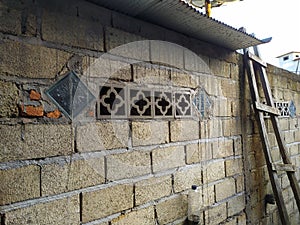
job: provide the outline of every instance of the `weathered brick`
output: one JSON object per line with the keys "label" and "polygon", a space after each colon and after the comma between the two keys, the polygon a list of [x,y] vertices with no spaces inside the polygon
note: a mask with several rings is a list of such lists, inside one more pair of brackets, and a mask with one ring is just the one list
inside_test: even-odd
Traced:
{"label": "weathered brick", "polygon": [[210,162],[210,163],[203,166],[203,177],[204,183],[207,183],[221,179],[225,177],[225,173],[224,162],[222,161],[216,161],[214,162]]}
{"label": "weathered brick", "polygon": [[223,158],[231,156],[234,154],[233,144],[233,140],[229,139],[221,139],[217,141],[212,143],[213,157],[214,158]]}
{"label": "weathered brick", "polygon": [[122,61],[118,59],[111,56],[111,55],[107,53],[102,55],[98,58],[94,58],[90,57],[86,58],[84,62],[86,65],[83,66],[84,71],[82,72],[85,74],[89,76],[89,77],[106,78],[116,79],[121,80],[130,81],[132,78],[131,70],[131,66],[130,63]]}
{"label": "weathered brick", "polygon": [[168,196],[172,193],[172,181],[171,176],[163,176],[161,177],[153,177],[149,179],[137,182],[135,185],[135,203],[136,205],[140,205],[150,201],[158,199],[163,197]]}
{"label": "weathered brick", "polygon": [[110,155],[106,157],[107,171],[107,179],[111,181],[117,180],[119,179],[130,178],[151,173],[151,165],[150,152],[140,151],[134,151],[132,152],[126,152],[126,153]]}
{"label": "weathered brick", "polygon": [[0,81],[0,100],[1,98],[0,105],[0,118],[3,117],[15,117],[18,115],[18,111],[17,104],[19,98],[18,93],[18,89],[15,84],[8,82]]}
{"label": "weathered brick", "polygon": [[227,179],[215,185],[216,199],[217,202],[229,197],[233,196],[236,192],[235,184],[235,180],[232,178],[227,178]]}
{"label": "weathered brick", "polygon": [[72,129],[71,125],[58,125],[42,124],[38,125],[30,124],[24,125],[16,125],[12,126],[6,125],[1,125],[0,128],[1,137],[0,142],[0,162],[7,161],[26,159],[41,158],[52,156],[63,155],[67,155],[73,152],[73,144]]}
{"label": "weathered brick", "polygon": [[186,165],[185,164],[185,160],[184,147],[182,146],[176,146],[172,147],[158,148],[152,151],[152,160],[153,172],[156,172],[164,170],[178,167]]}
{"label": "weathered brick", "polygon": [[32,165],[24,166],[19,168],[4,170],[0,170],[1,183],[0,184],[0,205],[9,204],[15,202],[22,201],[28,199],[36,198],[40,196],[40,170],[38,166]]}
{"label": "weathered brick", "polygon": [[109,122],[103,121],[99,122],[93,123],[88,123],[82,126],[78,126],[77,129],[76,142],[77,140],[77,150],[81,152],[87,152],[101,150],[105,150],[117,148],[124,148],[128,146],[129,131],[129,127],[128,122],[122,121],[111,121]]}
{"label": "weathered brick", "polygon": [[228,217],[232,216],[241,212],[245,209],[245,196],[243,195],[239,196],[238,196],[233,199],[231,199],[228,203]]}
{"label": "weathered brick", "polygon": [[201,190],[202,188],[203,202],[203,207],[205,207],[213,205],[215,202],[215,194],[214,185],[212,185],[210,186],[202,187]]}
{"label": "weathered brick", "polygon": [[151,57],[151,61],[154,62],[163,64],[177,68],[183,68],[184,64],[183,58],[184,49],[183,47],[176,44],[170,43],[171,42],[160,41],[152,40],[154,41],[150,41]]}
{"label": "weathered brick", "polygon": [[245,190],[244,186],[245,180],[244,176],[242,175],[243,176],[238,176],[236,179],[236,185],[237,193],[241,192]]}
{"label": "weathered brick", "polygon": [[98,22],[90,21],[82,19],[81,17],[71,16],[60,14],[44,11],[42,21],[42,35],[43,39],[49,41],[67,45],[90,49],[94,50],[103,51],[103,29],[102,25]]}
{"label": "weathered brick", "polygon": [[220,76],[229,78],[231,74],[230,71],[230,63],[216,59],[210,58],[209,67],[213,75]]}
{"label": "weathered brick", "polygon": [[42,196],[57,194],[86,187],[97,185],[105,182],[104,157],[98,158],[89,158],[71,161],[71,163],[68,158],[66,161],[59,161],[55,163],[42,165],[41,174],[41,190]]}
{"label": "weathered brick", "polygon": [[171,121],[170,127],[171,137],[171,141],[174,142],[179,141],[183,141],[199,139],[200,126],[198,121],[190,120],[178,120],[174,121]]}
{"label": "weathered brick", "polygon": [[128,209],[133,207],[133,185],[118,185],[116,186],[110,187],[103,189],[95,191],[89,192],[84,192],[82,195],[82,222],[84,223],[107,216],[120,211]]}
{"label": "weathered brick", "polygon": [[19,224],[17,225],[34,224],[42,224],[55,225],[60,224],[64,225],[71,224],[80,224],[80,215],[79,198],[76,194],[74,196],[56,200],[54,200],[29,206],[24,208],[20,208],[13,211],[10,211],[5,214],[5,224],[8,225]]}
{"label": "weathered brick", "polygon": [[22,116],[33,117],[43,117],[44,115],[44,109],[42,105],[41,106],[25,105],[21,105],[20,110],[21,108],[21,114]]}
{"label": "weathered brick", "polygon": [[47,48],[42,46],[26,44],[23,43],[5,40],[0,46],[0,71],[8,74],[13,75],[31,78],[55,78],[58,73],[64,66],[69,58],[70,58],[71,54],[60,50]]}
{"label": "weathered brick", "polygon": [[194,88],[195,89],[199,84],[199,77],[181,70],[175,69],[171,69],[171,79],[172,85],[177,86],[190,88]]}
{"label": "weathered brick", "polygon": [[166,224],[172,222],[177,219],[179,219],[186,216],[187,214],[187,205],[188,207],[187,200],[187,196],[185,195],[180,195],[168,200],[161,202],[156,205],[156,209],[158,222],[160,224]]}
{"label": "weathered brick", "polygon": [[218,224],[226,220],[227,216],[226,204],[224,203],[222,204],[217,206],[213,208],[209,209],[206,211],[205,212],[205,220],[209,225]]}
{"label": "weathered brick", "polygon": [[192,185],[195,185],[200,186],[202,183],[202,166],[200,165],[196,165],[198,166],[194,166],[188,169],[182,170],[175,173],[174,174],[174,190],[175,192],[179,192],[190,189]]}
{"label": "weathered brick", "polygon": [[41,94],[38,92],[34,90],[30,90],[30,95],[29,96],[30,100],[34,100],[38,101],[41,100]]}
{"label": "weathered brick", "polygon": [[118,218],[112,220],[111,223],[113,225],[136,225],[134,224],[139,225],[141,224],[146,225],[151,225],[155,224],[155,218],[153,205],[149,207],[137,210],[132,211],[127,214],[119,216]]}
{"label": "weathered brick", "polygon": [[246,225],[247,223],[246,214],[244,213],[238,217],[238,221],[237,225]]}
{"label": "weathered brick", "polygon": [[223,81],[219,78],[214,76],[204,76],[200,78],[200,80],[208,95],[213,96],[221,96],[221,91],[222,89],[220,88],[222,83],[220,82]]}
{"label": "weathered brick", "polygon": [[132,124],[132,138],[133,146],[148,145],[167,143],[169,139],[168,130],[169,130],[167,121],[142,121],[144,122],[138,121],[133,121]]}
{"label": "weathered brick", "polygon": [[144,85],[151,84],[170,85],[170,75],[171,71],[165,67],[159,66],[152,64],[144,64],[138,63],[140,64],[134,64],[133,67],[133,78],[134,82],[141,84],[146,84]]}
{"label": "weathered brick", "polygon": [[142,37],[131,33],[125,32],[115,28],[107,27],[105,32],[106,36],[106,49],[112,54],[123,56],[129,58],[136,59],[144,61],[149,61],[150,59],[150,46],[149,48],[150,43],[148,40],[144,40]]}
{"label": "weathered brick", "polygon": [[205,73],[209,74],[210,73],[210,69],[207,62],[208,60],[204,56],[198,55],[190,50],[188,49],[184,49],[184,68],[187,70],[193,71],[201,73]]}
{"label": "weathered brick", "polygon": [[61,117],[61,112],[57,109],[54,110],[54,111],[46,113],[46,117],[50,118],[57,119],[60,117]]}
{"label": "weathered brick", "polygon": [[230,159],[225,161],[226,176],[229,177],[227,176],[232,176],[238,174],[242,174],[243,172],[243,163],[242,158],[239,158],[235,159]]}
{"label": "weathered brick", "polygon": [[223,135],[223,131],[222,120],[216,119],[210,119],[212,120],[202,121],[201,124],[201,131],[200,133],[201,139],[207,138],[211,138],[222,137]]}
{"label": "weathered brick", "polygon": [[236,81],[232,80],[228,80],[226,79],[221,81],[221,96],[223,96],[229,98],[239,98],[239,83]]}

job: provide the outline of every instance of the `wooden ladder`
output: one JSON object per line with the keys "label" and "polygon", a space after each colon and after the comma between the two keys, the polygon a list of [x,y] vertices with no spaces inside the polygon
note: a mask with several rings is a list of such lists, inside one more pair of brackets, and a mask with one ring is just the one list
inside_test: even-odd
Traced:
{"label": "wooden ladder", "polygon": [[[279,126],[278,117],[280,115],[279,111],[275,108],[269,83],[266,72],[267,64],[260,59],[257,47],[253,47],[254,51],[254,54],[249,51],[249,49],[244,49],[244,64],[246,68],[253,106],[255,112],[255,116],[258,124],[261,139],[265,158],[274,196],[278,209],[280,218],[283,225],[289,225],[290,222],[284,201],[278,177],[277,171],[286,171],[297,205],[299,211],[300,213],[300,190],[295,174],[295,166],[293,166],[287,152]],[[274,130],[278,146],[283,163],[279,164],[274,164],[271,157],[270,144],[268,136],[264,117],[264,113],[268,113],[270,116],[272,126]],[[261,104],[258,90],[257,79],[260,79],[266,103],[267,104]]]}

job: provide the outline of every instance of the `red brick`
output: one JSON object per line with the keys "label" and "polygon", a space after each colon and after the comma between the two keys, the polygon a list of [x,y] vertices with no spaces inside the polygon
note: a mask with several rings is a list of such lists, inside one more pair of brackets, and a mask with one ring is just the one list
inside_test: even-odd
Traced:
{"label": "red brick", "polygon": [[40,117],[44,116],[44,113],[43,106],[33,106],[29,105],[27,106],[21,105],[21,115],[23,116],[36,117]]}
{"label": "red brick", "polygon": [[61,112],[57,109],[53,111],[46,114],[46,115],[48,118],[52,118],[56,119],[60,117],[61,116]]}
{"label": "red brick", "polygon": [[34,90],[31,90],[30,93],[30,100],[38,100],[36,101],[41,100],[41,94]]}

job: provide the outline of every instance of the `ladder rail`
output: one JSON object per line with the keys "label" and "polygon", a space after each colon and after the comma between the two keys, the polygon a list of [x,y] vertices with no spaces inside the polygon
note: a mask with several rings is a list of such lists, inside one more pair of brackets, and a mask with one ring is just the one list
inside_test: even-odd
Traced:
{"label": "ladder rail", "polygon": [[[283,140],[282,134],[280,131],[278,118],[274,115],[270,114],[270,117],[271,121],[274,131],[275,135],[281,155],[283,163],[287,164],[291,164],[291,161],[289,157],[287,152],[286,145]],[[260,80],[261,80],[265,95],[267,104],[272,106],[273,105],[274,107],[274,103],[272,98],[270,86],[268,81],[267,76],[265,69],[266,68],[259,68]],[[300,189],[298,183],[298,182],[293,171],[286,171],[296,202],[298,209],[299,213],[300,211]]]}
{"label": "ladder rail", "polygon": [[[282,193],[280,189],[280,185],[278,177],[277,172],[272,169],[272,158],[269,147],[270,145],[266,127],[264,119],[263,112],[255,110],[255,117],[257,121],[259,126],[260,136],[262,137],[263,141],[262,141],[265,159],[266,159],[266,163],[271,184],[274,193],[275,201],[276,201],[282,224],[288,225],[290,224],[288,215],[287,210],[285,206],[283,197]],[[253,103],[257,102],[260,103],[259,94],[257,86],[257,82],[256,78],[253,64],[252,60],[249,60],[249,55],[247,49],[244,52],[244,62],[248,66],[246,66],[251,97]]]}

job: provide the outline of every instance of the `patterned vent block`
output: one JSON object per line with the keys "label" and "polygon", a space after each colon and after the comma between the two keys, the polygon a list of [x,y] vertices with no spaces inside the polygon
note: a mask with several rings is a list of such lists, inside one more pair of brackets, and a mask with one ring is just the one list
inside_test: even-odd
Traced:
{"label": "patterned vent block", "polygon": [[153,103],[152,98],[152,94],[150,90],[133,89],[129,89],[130,109],[129,115],[130,117],[147,118],[152,118],[153,116],[153,112],[152,107]]}
{"label": "patterned vent block", "polygon": [[172,92],[158,91],[154,91],[154,109],[155,117],[158,117],[173,118],[174,116],[173,108]]}
{"label": "patterned vent block", "polygon": [[175,92],[174,96],[175,106],[175,117],[190,117],[192,116],[191,101],[191,96],[189,92]]}
{"label": "patterned vent block", "polygon": [[123,118],[127,117],[126,98],[126,93],[127,91],[125,87],[117,86],[101,86],[100,89],[99,100],[97,106],[97,112],[98,118]]}
{"label": "patterned vent block", "polygon": [[[295,117],[296,115],[296,108],[293,101],[288,102],[288,101],[284,102],[274,102],[274,106],[279,110],[280,114],[279,118],[280,117]],[[264,115],[267,119],[269,116],[269,114],[268,113],[264,113]]]}
{"label": "patterned vent block", "polygon": [[183,90],[169,91],[162,88],[152,89],[137,87],[130,85],[119,86],[114,84],[109,85],[102,85],[99,89],[99,97],[97,103],[97,119],[120,119],[137,118],[141,119],[158,118],[192,117],[191,98],[191,92],[188,90]]}

